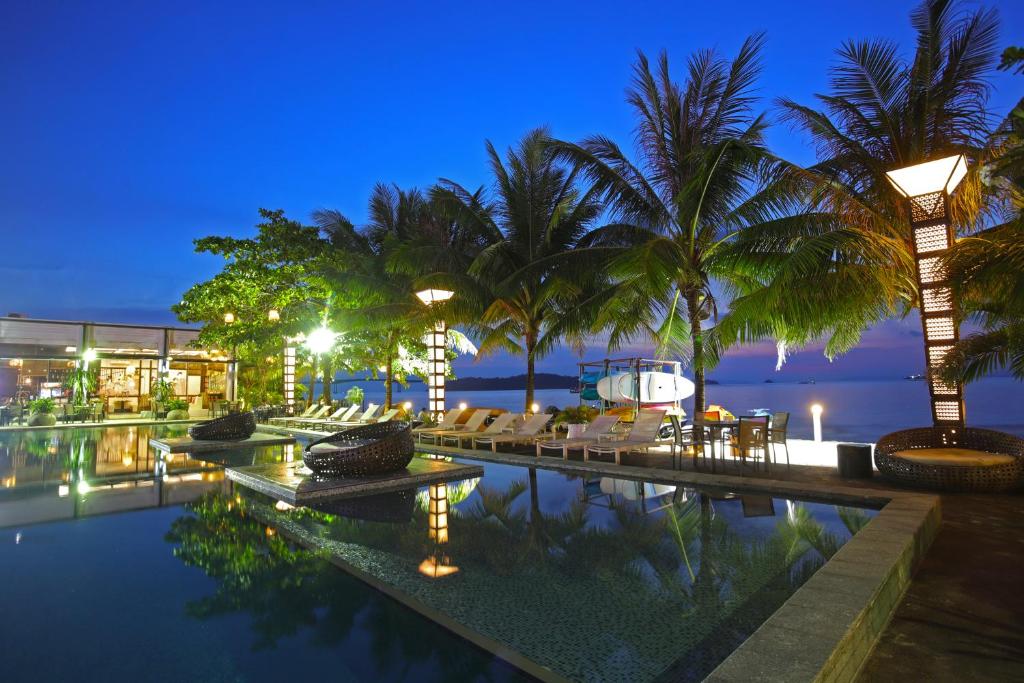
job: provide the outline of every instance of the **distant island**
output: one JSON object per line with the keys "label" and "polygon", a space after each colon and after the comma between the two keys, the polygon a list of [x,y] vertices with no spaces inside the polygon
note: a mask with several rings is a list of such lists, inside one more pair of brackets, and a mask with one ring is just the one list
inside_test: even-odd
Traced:
{"label": "distant island", "polygon": [[[504,377],[466,377],[447,381],[447,388],[453,390],[471,391],[488,390],[517,390],[526,388],[526,374]],[[568,376],[549,373],[535,373],[535,389],[569,389],[578,387],[578,378],[574,376]]]}

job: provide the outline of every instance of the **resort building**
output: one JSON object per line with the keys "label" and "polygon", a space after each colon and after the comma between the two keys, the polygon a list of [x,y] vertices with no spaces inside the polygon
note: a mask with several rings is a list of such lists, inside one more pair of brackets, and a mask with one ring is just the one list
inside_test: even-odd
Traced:
{"label": "resort building", "polygon": [[187,399],[195,409],[208,409],[213,401],[236,399],[236,369],[232,354],[223,350],[197,347],[198,330],[172,327],[33,319],[17,316],[0,317],[0,401],[45,397],[62,398],[64,381],[68,372],[81,358],[89,358],[97,372],[93,394],[104,402],[107,414],[135,414],[149,409],[152,382],[163,372],[172,384],[174,395]]}

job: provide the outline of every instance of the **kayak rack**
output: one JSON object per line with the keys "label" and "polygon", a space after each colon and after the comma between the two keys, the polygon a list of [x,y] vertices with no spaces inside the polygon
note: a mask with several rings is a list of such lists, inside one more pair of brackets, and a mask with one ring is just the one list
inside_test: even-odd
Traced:
{"label": "kayak rack", "polygon": [[[597,403],[602,415],[613,405],[623,405],[602,399],[597,392],[597,384],[602,378],[617,374],[630,373],[634,375],[638,387],[640,383],[643,372],[659,372],[673,374],[682,378],[682,362],[676,361],[631,357],[627,358],[610,359],[606,358],[598,361],[587,361],[578,363],[579,371],[579,383],[575,393],[579,394],[580,405]],[[634,411],[638,411],[641,406],[639,389],[634,404]],[[680,409],[681,400],[674,400],[675,409]]]}

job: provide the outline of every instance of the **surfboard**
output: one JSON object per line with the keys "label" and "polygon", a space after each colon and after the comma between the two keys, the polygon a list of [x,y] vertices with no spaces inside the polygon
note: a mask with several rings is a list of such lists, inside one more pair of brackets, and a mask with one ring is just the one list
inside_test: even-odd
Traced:
{"label": "surfboard", "polygon": [[636,401],[639,393],[639,400],[641,404],[656,403],[669,403],[687,398],[693,395],[695,388],[693,382],[688,379],[671,373],[657,372],[640,372],[638,381],[635,373],[619,373],[602,378],[597,385],[597,391],[601,398],[613,402],[623,403]]}

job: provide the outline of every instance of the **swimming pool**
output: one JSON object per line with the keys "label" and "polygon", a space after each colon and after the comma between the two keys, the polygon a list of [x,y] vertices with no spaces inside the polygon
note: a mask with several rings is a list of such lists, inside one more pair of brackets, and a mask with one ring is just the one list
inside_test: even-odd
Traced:
{"label": "swimming pool", "polygon": [[526,675],[491,652],[497,652],[535,674],[577,680],[700,680],[733,650],[875,513],[869,510],[750,494],[724,494],[653,483],[486,463],[483,478],[296,509],[230,484],[221,466],[284,461],[296,457],[298,448],[269,447],[203,462],[179,456],[165,463],[147,448],[148,438],[170,428],[116,428],[0,433],[0,571],[9,581],[0,598],[0,636],[7,645],[5,680],[52,678],[178,680],[256,680],[327,675],[352,680],[516,680]]}

